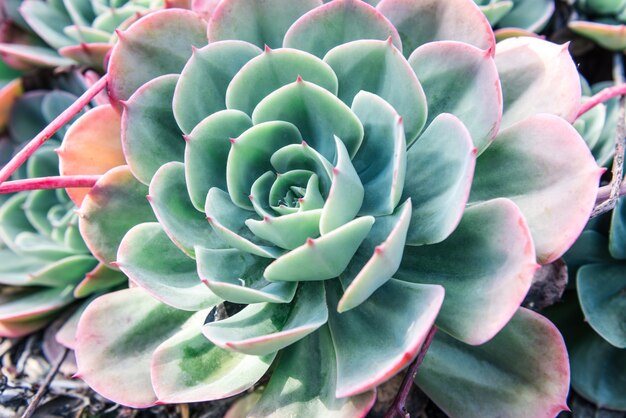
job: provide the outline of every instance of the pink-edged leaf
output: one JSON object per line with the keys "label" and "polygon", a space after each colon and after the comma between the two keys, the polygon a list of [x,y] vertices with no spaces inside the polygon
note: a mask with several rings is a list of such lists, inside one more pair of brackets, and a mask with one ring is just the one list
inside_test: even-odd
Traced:
{"label": "pink-edged leaf", "polygon": [[82,298],[117,286],[127,282],[127,278],[124,274],[117,270],[112,269],[108,267],[103,263],[99,263],[95,268],[85,275],[85,278],[78,284],[74,290],[74,296],[77,298]]}
{"label": "pink-edged leaf", "polygon": [[118,247],[123,237],[129,229],[138,224],[157,220],[147,200],[148,188],[133,177],[128,166],[120,166],[112,169],[105,173],[85,197],[79,211],[79,229],[88,247],[94,256],[104,263],[110,265],[116,260]]}
{"label": "pink-edged leaf", "polygon": [[409,58],[409,62],[420,82],[428,99],[428,118],[426,124],[428,125],[442,113],[449,113],[459,118],[471,134],[473,142],[479,153],[486,148],[497,133],[502,115],[502,93],[497,69],[490,53],[464,43],[449,41],[440,41],[426,44],[416,49]]}
{"label": "pink-edged leaf", "polygon": [[595,203],[599,179],[604,170],[599,168],[585,143],[573,127],[561,118],[551,115],[535,115],[524,120],[499,133],[490,147],[481,155],[477,161],[470,199],[473,203],[500,197],[510,198],[519,206],[531,230],[539,263],[549,263],[561,256],[574,242],[581,232]]}
{"label": "pink-edged leaf", "polygon": [[42,67],[52,67],[65,66],[74,64],[74,61],[60,56],[53,50],[49,48],[36,46],[15,44],[10,44],[2,43],[0,46],[0,53],[8,56],[11,60],[16,62],[20,66],[25,66],[28,68],[33,66]]}
{"label": "pink-edged leaf", "polygon": [[112,51],[108,66],[108,87],[110,96],[116,104],[121,100],[126,100],[144,83],[156,77],[167,74],[178,74],[192,54],[192,46],[201,47],[207,44],[206,33],[206,22],[196,13],[182,9],[167,9],[154,12],[140,19],[133,24],[124,32],[118,32],[119,39]]}
{"label": "pink-edged leaf", "polygon": [[[125,164],[125,159],[122,150],[120,129],[121,119],[117,111],[109,105],[101,105],[90,110],[71,125],[66,134],[61,148],[57,151],[59,156],[59,169],[61,175],[86,175],[103,174],[111,168]],[[85,188],[72,188],[67,190],[68,194],[77,206],[80,206],[89,189]]]}
{"label": "pink-edged leaf", "polygon": [[222,0],[213,11],[209,21],[208,36],[210,42],[225,40],[241,40],[249,42],[260,47],[267,45],[273,49],[282,46],[283,38],[289,28],[300,16],[322,4],[321,0],[267,0],[251,3],[247,0]]}
{"label": "pink-edged leaf", "polygon": [[226,319],[205,324],[203,328],[203,333],[207,338],[220,347],[250,355],[266,355],[277,351],[292,344],[313,332],[326,323],[328,319],[328,310],[326,304],[324,287],[321,282],[302,283],[292,302],[287,304],[274,303],[252,304],[233,316]]}
{"label": "pink-edged leaf", "polygon": [[46,316],[32,320],[16,321],[4,321],[0,320],[0,337],[17,338],[25,336],[43,328],[55,318],[52,316]]}
{"label": "pink-edged leaf", "polygon": [[[340,314],[336,312],[335,307],[341,295],[341,286],[335,281],[326,282],[327,296],[329,303],[329,322],[332,339],[337,358],[337,382],[335,395],[341,398],[365,392],[388,380],[405,367],[415,358],[438,313],[444,298],[444,289],[440,286],[409,283],[392,279],[379,289],[363,303],[350,311]],[[376,330],[376,337],[372,339],[372,330]]]}
{"label": "pink-edged leaf", "polygon": [[76,336],[76,356],[78,367],[78,375],[90,385],[93,389],[106,398],[121,404],[138,408],[152,406],[158,399],[152,387],[150,366],[153,353],[160,344],[180,330],[182,325],[191,318],[192,312],[177,310],[160,303],[141,288],[131,288],[107,294],[96,299],[89,305],[80,318]]}
{"label": "pink-edged leaf", "polygon": [[568,51],[568,44],[558,45],[544,40],[531,37],[510,38],[497,44],[495,59],[502,86],[504,107],[501,129],[505,129],[530,116],[540,113],[548,113],[562,117],[569,122],[573,122],[581,105],[581,91],[579,75],[574,62]]}
{"label": "pink-edged leaf", "polygon": [[489,342],[480,346],[471,346],[464,344],[441,332],[436,335],[415,380],[418,385],[447,415],[459,418],[467,418],[491,416],[553,418],[561,411],[568,410],[566,403],[570,376],[567,352],[562,337],[556,327],[544,317],[529,310],[521,308],[504,329]]}
{"label": "pink-edged leaf", "polygon": [[78,63],[92,67],[100,71],[104,70],[106,56],[112,50],[112,44],[108,43],[82,43],[78,45],[67,46],[59,49],[58,51],[61,56],[68,58]]}
{"label": "pink-edged leaf", "polygon": [[584,21],[574,21],[569,23],[568,22],[568,27],[575,33],[590,39],[602,47],[614,51],[623,51],[626,47],[626,25],[622,24],[613,24]]}
{"label": "pink-edged leaf", "polygon": [[456,230],[445,240],[437,244],[422,246],[407,246],[396,278],[418,283],[438,284],[445,288],[446,296],[437,320],[437,326],[454,337],[469,344],[477,345],[489,340],[504,327],[517,310],[528,290],[537,267],[533,245],[529,230],[519,209],[509,200],[499,199],[468,207]]}
{"label": "pink-edged leaf", "polygon": [[290,27],[285,36],[283,46],[309,52],[321,58],[334,47],[358,40],[369,39],[385,40],[389,38],[398,49],[402,51],[402,44],[397,30],[387,18],[373,7],[364,2],[357,0],[334,0],[305,14]]}
{"label": "pink-edged leaf", "polygon": [[337,372],[335,351],[328,327],[325,326],[315,333],[286,348],[281,354],[276,368],[261,398],[246,416],[250,418],[277,418],[291,416],[335,418],[363,418],[370,410],[376,400],[375,391],[370,391],[350,397],[339,398],[335,396]]}
{"label": "pink-edged leaf", "polygon": [[435,41],[448,40],[464,42],[492,52],[495,48],[495,39],[489,23],[485,16],[474,2],[467,0],[426,0],[422,1],[406,0],[383,0],[377,5],[377,9],[391,21],[398,30],[402,41],[404,54],[407,58],[418,46]]}
{"label": "pink-edged leaf", "polygon": [[160,403],[200,402],[221,399],[238,394],[250,388],[266,373],[277,353],[272,353],[262,357],[245,355],[217,347],[202,335],[201,327],[206,315],[201,312],[190,320],[188,326],[164,342],[154,352],[151,365],[152,373],[152,383]]}

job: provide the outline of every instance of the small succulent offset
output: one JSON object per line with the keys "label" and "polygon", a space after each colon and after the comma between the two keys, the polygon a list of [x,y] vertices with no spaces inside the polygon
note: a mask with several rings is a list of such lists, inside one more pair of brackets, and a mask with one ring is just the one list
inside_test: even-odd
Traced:
{"label": "small succulent offset", "polygon": [[116,39],[115,30],[125,28],[140,17],[150,11],[163,7],[163,0],[80,0],[76,1],[36,0],[2,0],[2,25],[4,29],[4,37],[0,46],[0,53],[9,57],[11,64],[17,67],[34,66],[54,67],[68,65],[78,62],[99,69],[103,68],[105,57]]}
{"label": "small succulent offset", "polygon": [[88,305],[78,325],[76,354],[80,376],[99,393],[117,402],[141,408],[158,403],[204,401],[232,396],[253,386],[271,369],[271,377],[249,416],[364,416],[372,405],[377,387],[413,361],[435,321],[439,329],[415,382],[450,416],[554,416],[565,407],[569,376],[566,350],[556,328],[539,314],[519,308],[538,266],[560,257],[581,233],[594,204],[601,171],[572,123],[580,106],[580,82],[567,48],[534,38],[516,38],[496,44],[488,20],[471,0],[383,0],[375,7],[358,0],[271,0],[261,1],[221,0],[207,22],[191,10],[173,9],[150,13],[119,34],[108,65],[108,90],[114,105],[92,108],[73,125],[61,152],[63,174],[92,170],[91,161],[120,155],[77,149],[83,138],[103,145],[121,141],[125,165],[109,169],[81,201],[79,227],[89,248],[101,261],[124,271],[136,286],[100,297]]}
{"label": "small succulent offset", "polygon": [[[37,190],[21,192],[11,195],[0,204],[0,337],[16,337],[25,335],[42,328],[80,298],[100,293],[124,282],[124,275],[108,268],[91,255],[79,233],[76,207],[64,190]],[[56,89],[50,90],[33,90],[17,97],[10,107],[5,107],[8,113],[7,134],[7,154],[31,138],[77,99],[75,95],[58,87],[78,92],[85,87],[80,74],[71,73],[57,76],[52,82]],[[51,139],[30,158],[24,170],[17,173],[17,177],[41,177],[59,175],[58,158],[54,149],[60,145],[64,130]],[[67,322],[58,335],[59,341],[71,347],[78,314]]]}
{"label": "small succulent offset", "polygon": [[502,28],[516,28],[538,33],[543,30],[548,23],[554,12],[555,6],[555,2],[551,0],[474,0],[481,10],[486,16],[492,26]]}
{"label": "small succulent offset", "polygon": [[570,22],[568,25],[571,30],[580,35],[589,38],[603,48],[614,51],[622,51],[626,49],[626,2],[619,0],[575,0],[575,8],[580,14],[579,18],[575,21]]}
{"label": "small succulent offset", "polygon": [[591,221],[578,240],[564,256],[576,284],[577,298],[574,293],[560,306],[553,307],[550,313],[562,330],[569,348],[572,372],[572,387],[581,395],[602,408],[626,411],[626,199],[622,198],[612,213]]}

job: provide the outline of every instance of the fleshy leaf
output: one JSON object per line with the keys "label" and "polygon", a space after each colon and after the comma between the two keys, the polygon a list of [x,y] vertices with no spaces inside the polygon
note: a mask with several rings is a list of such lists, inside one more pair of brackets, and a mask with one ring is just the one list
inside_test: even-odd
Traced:
{"label": "fleshy leaf", "polygon": [[185,143],[177,127],[172,110],[171,104],[175,86],[179,77],[175,75],[164,75],[151,80],[139,88],[124,105],[124,111],[122,119],[122,144],[127,162],[134,176],[146,185],[150,184],[152,177],[162,164],[173,161],[183,161]]}
{"label": "fleshy leaf", "polygon": [[609,235],[609,250],[612,256],[617,259],[624,260],[626,259],[626,198],[622,198],[618,202],[612,214],[611,223],[611,227]]}
{"label": "fleshy leaf", "polygon": [[404,54],[407,58],[418,46],[434,41],[449,40],[458,41],[470,44],[484,50],[495,50],[495,39],[489,22],[474,2],[468,1],[446,0],[426,0],[417,2],[413,0],[381,0],[376,8],[392,22],[400,34],[403,46]]}
{"label": "fleshy leaf", "polygon": [[293,301],[289,304],[281,304],[269,303],[249,305],[233,316],[223,320],[205,324],[203,328],[204,335],[215,344],[223,348],[250,355],[265,355],[276,352],[298,341],[316,330],[328,321],[328,309],[326,305],[324,285],[320,282],[302,283]]}
{"label": "fleshy leaf", "polygon": [[79,371],[78,375],[99,393],[112,401],[136,408],[151,406],[158,400],[151,385],[150,365],[153,352],[165,340],[176,333],[191,316],[192,312],[177,310],[155,300],[141,288],[131,288],[104,295],[94,300],[87,308],[81,317],[77,331],[75,352]]}
{"label": "fleshy leaf", "polygon": [[532,233],[539,263],[549,263],[558,258],[570,247],[581,232],[595,203],[599,178],[603,171],[596,164],[587,146],[573,127],[562,119],[552,115],[537,115],[528,118],[501,132],[487,150],[478,158],[469,202],[483,201],[498,197],[507,197],[514,201],[524,214]]}
{"label": "fleshy leaf", "polygon": [[320,59],[301,50],[283,48],[275,50],[268,49],[261,55],[252,59],[235,75],[226,92],[226,104],[229,109],[237,109],[251,115],[255,107],[262,99],[275,90],[283,86],[291,83],[299,76],[308,81],[326,89],[332,93],[337,95],[338,83],[337,78],[332,69]]}
{"label": "fleshy leaf", "polygon": [[303,245],[279,257],[265,269],[264,276],[268,281],[309,281],[326,280],[336,277],[345,269],[361,243],[370,230],[374,222],[374,218],[370,216],[364,216],[356,219],[316,239],[310,239]]}
{"label": "fleshy leaf", "polygon": [[478,345],[487,341],[503,328],[517,310],[530,287],[536,268],[534,248],[529,230],[519,209],[509,200],[498,199],[468,208],[455,231],[445,240],[437,244],[416,247],[407,246],[399,269],[395,276],[399,279],[420,283],[440,284],[446,289],[446,296],[437,320],[437,326],[454,337],[469,344]]}
{"label": "fleshy leaf", "polygon": [[622,264],[593,264],[584,266],[579,269],[576,282],[581,306],[586,320],[593,329],[611,344],[622,349],[626,348],[626,267]]}
{"label": "fleshy leaf", "polygon": [[184,133],[189,134],[197,124],[216,112],[226,109],[226,99],[227,89],[233,78],[246,63],[261,53],[260,49],[246,42],[238,41],[225,41],[213,43],[195,51],[183,69],[174,94],[173,103],[173,109],[176,120],[180,128]]}
{"label": "fleshy leaf", "polygon": [[245,221],[249,229],[258,237],[268,241],[282,248],[289,250],[294,249],[304,244],[308,238],[317,238],[320,234],[320,220],[322,213],[321,209],[304,211],[277,217],[265,217],[263,221],[254,220],[250,219]]}
{"label": "fleshy leaf", "polygon": [[334,0],[303,15],[290,27],[285,36],[284,46],[309,52],[321,58],[329,51],[335,47],[353,41],[364,39],[372,39],[385,40],[389,38],[398,49],[402,51],[402,44],[398,32],[388,19],[373,7],[361,1],[349,0]]}
{"label": "fleshy leaf", "polygon": [[[357,394],[370,390],[393,376],[409,364],[417,354],[436,317],[444,297],[444,290],[441,286],[425,285],[403,282],[392,279],[379,289],[363,303],[350,311],[340,314],[334,309],[340,296],[338,282],[327,282],[327,295],[329,302],[329,324],[337,358],[337,379],[336,396],[340,398]],[[377,330],[374,337],[372,330]]]}
{"label": "fleshy leaf", "polygon": [[[108,67],[108,83],[109,95],[114,101],[127,100],[144,83],[159,76],[167,74],[178,74],[192,55],[192,46],[201,47],[207,44],[206,33],[206,23],[200,16],[193,12],[181,9],[168,9],[153,12],[134,23],[128,30],[118,33],[119,40],[113,48]],[[136,70],[141,67],[141,71]]]}
{"label": "fleshy leaf", "polygon": [[138,224],[156,220],[152,210],[146,198],[149,189],[134,178],[127,166],[121,166],[110,170],[104,174],[83,200],[79,213],[79,226],[81,234],[90,250],[96,258],[108,265],[116,260],[118,247],[123,237],[129,229]]}
{"label": "fleshy leaf", "polygon": [[450,235],[460,220],[469,195],[476,158],[476,149],[473,145],[471,136],[461,121],[451,114],[440,114],[430,125],[415,144],[407,152],[407,168],[402,200],[411,199],[413,207],[411,224],[408,231],[407,244],[412,245],[430,244],[442,241]]}
{"label": "fleshy leaf", "polygon": [[[120,126],[121,122],[120,115],[111,106],[103,105],[91,109],[70,126],[66,134],[61,147],[58,152],[59,156],[59,169],[61,175],[86,175],[103,174],[111,168],[125,164],[125,158],[122,151]],[[67,189],[68,194],[78,207],[90,189]]]}
{"label": "fleshy leaf", "polygon": [[428,43],[416,49],[410,57],[409,62],[420,82],[428,99],[428,113],[427,126],[442,113],[451,113],[460,119],[468,130],[479,153],[486,148],[497,133],[502,115],[502,93],[497,69],[490,53],[464,43],[447,41]]}
{"label": "fleshy leaf", "polygon": [[356,116],[341,100],[325,89],[316,85],[302,80],[298,80],[275,91],[266,97],[258,104],[253,113],[252,118],[255,124],[270,121],[280,120],[290,122],[298,128],[304,140],[327,159],[333,162],[335,154],[335,147],[334,136],[340,138],[345,144],[350,156],[354,156],[362,141],[364,132],[361,124]]}
{"label": "fleshy leaf", "polygon": [[300,16],[322,4],[321,0],[268,0],[252,4],[246,0],[222,0],[214,10],[209,21],[208,36],[210,42],[231,39],[247,41],[260,47],[267,45],[273,49],[282,46],[283,38],[289,28]]}
{"label": "fleshy leaf", "polygon": [[339,138],[335,137],[336,149],[336,163],[333,169],[333,174],[330,191],[323,207],[319,224],[320,232],[326,234],[352,220],[357,214],[361,208],[364,196],[364,189],[359,177],[351,161],[345,146]]}
{"label": "fleshy leaf", "polygon": [[281,354],[276,368],[261,398],[247,416],[251,418],[278,418],[288,416],[297,416],[335,418],[348,418],[365,416],[375,402],[375,392],[371,391],[348,398],[339,398],[335,397],[337,371],[334,346],[327,327],[323,327],[317,332],[310,335],[285,349]]}
{"label": "fleshy leaf", "polygon": [[541,113],[547,113],[559,116],[570,122],[574,121],[581,102],[581,91],[578,70],[568,51],[567,45],[559,45],[540,39],[528,37],[505,39],[497,44],[495,59],[502,86],[504,106],[501,129],[505,129],[526,118]]}
{"label": "fleshy leaf", "polygon": [[227,246],[218,238],[208,223],[204,214],[193,206],[187,193],[184,168],[183,164],[176,162],[172,162],[163,165],[155,174],[150,184],[149,191],[149,201],[160,224],[171,240],[184,252],[190,257],[194,257],[194,247],[198,245],[209,248],[223,248]]}
{"label": "fleshy leaf", "polygon": [[367,40],[358,40],[334,48],[327,53],[324,59],[333,69],[337,75],[339,82],[339,90],[338,97],[345,103],[352,103],[356,95],[363,90],[376,94],[391,104],[403,119],[407,144],[411,144],[417,137],[426,122],[428,106],[424,92],[420,83],[408,62],[397,48],[389,41]]}
{"label": "fleshy leaf", "polygon": [[626,47],[626,38],[624,35],[624,31],[625,25],[619,25],[596,22],[582,21],[575,21],[568,23],[568,27],[575,33],[590,39],[602,47],[612,51],[623,51]]}
{"label": "fleshy leaf", "polygon": [[415,380],[418,385],[447,415],[462,418],[485,416],[500,416],[550,418],[556,416],[561,410],[568,410],[566,400],[569,388],[569,367],[567,353],[562,337],[554,325],[537,313],[521,308],[505,328],[490,341],[480,346],[468,346],[442,332],[438,332],[434,339]]}
{"label": "fleshy leaf", "polygon": [[154,297],[164,303],[177,309],[193,311],[210,308],[221,301],[202,284],[197,272],[195,262],[174,245],[158,223],[143,223],[134,227],[124,236],[118,251],[118,266],[134,283],[140,286]]}
{"label": "fleshy leaf", "polygon": [[[411,216],[411,201],[407,200],[397,211],[394,215],[394,224],[389,233],[381,243],[376,246],[370,258],[346,289],[337,306],[337,312],[342,313],[355,307],[362,303],[381,286],[385,284],[397,271],[401,261]],[[381,222],[387,221],[385,217]]]}
{"label": "fleshy leaf", "polygon": [[199,312],[186,328],[171,337],[156,348],[152,360],[152,383],[160,403],[174,403],[201,402],[225,398],[243,392],[257,382],[268,370],[276,354],[274,353],[261,357],[244,355],[219,348],[206,339],[201,333],[202,323],[207,314]]}
{"label": "fleshy leaf", "polygon": [[513,9],[502,18],[499,22],[499,27],[510,27],[521,28],[533,32],[538,32],[542,31],[554,13],[555,7],[555,3],[550,0],[513,0],[514,5]]}
{"label": "fleshy leaf", "polygon": [[86,274],[84,279],[78,284],[74,290],[74,298],[83,298],[90,295],[99,293],[103,290],[108,290],[128,282],[127,278],[124,274],[117,270],[114,270],[108,267],[103,263],[99,263],[95,268]]}
{"label": "fleshy leaf", "polygon": [[234,249],[214,250],[196,247],[197,266],[199,276],[214,293],[225,300],[233,303],[250,304],[265,302],[278,303],[288,303],[293,299],[297,286],[297,282],[282,282],[272,283],[263,278],[263,271],[270,262],[268,258],[260,257]]}
{"label": "fleshy leaf", "polygon": [[362,90],[355,97],[352,104],[352,109],[364,126],[364,137],[363,142],[357,153],[351,161],[357,172],[365,190],[363,203],[359,213],[363,215],[390,215],[400,200],[405,181],[406,165],[406,142],[401,118],[392,106],[383,99],[376,95]]}

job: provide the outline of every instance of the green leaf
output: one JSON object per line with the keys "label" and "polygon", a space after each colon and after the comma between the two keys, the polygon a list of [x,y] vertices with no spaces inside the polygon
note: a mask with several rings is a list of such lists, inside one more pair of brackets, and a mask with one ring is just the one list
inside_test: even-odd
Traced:
{"label": "green leaf", "polygon": [[614,258],[622,260],[626,259],[626,199],[620,199],[612,213],[611,220],[611,224],[609,236],[609,251]]}
{"label": "green leaf", "polygon": [[622,52],[626,47],[626,38],[621,25],[583,21],[574,21],[569,23],[568,22],[568,27],[574,33],[585,37],[593,41],[603,48],[613,51]]}
{"label": "green leaf", "polygon": [[356,95],[363,90],[376,94],[391,104],[403,119],[407,144],[411,144],[418,136],[426,122],[428,107],[426,97],[418,79],[406,59],[402,56],[401,51],[394,46],[390,40],[385,41],[362,39],[332,48],[323,59],[334,69],[339,81],[339,90],[338,97],[345,103],[352,104]]}
{"label": "green leaf", "polygon": [[[184,133],[189,134],[206,117],[226,108],[226,101],[227,89],[233,78],[248,61],[261,54],[261,50],[253,45],[240,41],[224,41],[211,44],[203,48],[194,51],[191,57],[183,69],[174,94],[173,103],[174,115],[179,127]],[[249,84],[246,88],[252,88]]]}
{"label": "green leaf", "polygon": [[87,307],[79,322],[76,337],[76,356],[79,376],[101,395],[113,401],[130,407],[141,408],[152,406],[157,399],[152,387],[150,366],[153,353],[161,343],[179,331],[192,316],[192,312],[177,310],[157,301],[141,288],[136,287],[107,294],[96,299]]}
{"label": "green leaf", "polygon": [[263,122],[280,120],[292,123],[298,128],[304,140],[327,159],[333,162],[335,154],[335,147],[334,136],[340,138],[345,144],[350,156],[353,157],[361,144],[363,137],[363,127],[354,113],[339,99],[325,89],[309,82],[298,80],[275,91],[266,97],[258,104],[253,113],[252,119],[255,124],[259,124]]}
{"label": "green leaf", "polygon": [[233,39],[246,41],[261,47],[265,45],[276,48],[281,46],[286,32],[293,22],[310,10],[322,4],[321,0],[266,0],[262,2],[251,4],[246,0],[228,0],[222,2],[213,10],[209,23],[208,36],[211,43],[222,40]]}
{"label": "green leaf", "polygon": [[490,146],[480,157],[477,162],[469,201],[473,203],[500,197],[510,198],[519,206],[530,227],[540,263],[549,263],[560,257],[573,243],[585,226],[595,202],[599,178],[603,171],[598,168],[588,148],[573,127],[562,119],[552,115],[537,115],[528,118],[501,132]]}
{"label": "green leaf", "polygon": [[74,296],[77,298],[83,298],[95,294],[97,294],[104,290],[108,290],[128,282],[127,278],[124,274],[117,270],[114,270],[108,267],[104,263],[100,263],[92,270],[86,274],[84,279],[74,288]]}
{"label": "green leaf", "polygon": [[208,191],[213,187],[217,187],[224,191],[227,191],[226,172],[226,165],[231,146],[230,139],[239,137],[243,132],[252,127],[252,120],[244,113],[234,110],[226,110],[211,114],[196,126],[188,137],[185,152],[185,176],[191,202],[199,210],[203,210]]}
{"label": "green leaf", "polygon": [[310,239],[303,245],[279,257],[265,269],[264,276],[268,281],[314,281],[331,279],[338,276],[346,267],[357,250],[359,246],[370,230],[374,222],[374,217],[367,216],[358,218],[316,239]]}
{"label": "green leaf", "polygon": [[87,195],[79,211],[79,226],[81,234],[93,255],[99,260],[110,266],[116,259],[119,245],[126,232],[134,226],[144,222],[157,221],[146,198],[148,188],[134,178],[127,166],[121,166],[112,169],[105,173]]}
{"label": "green leaf", "polygon": [[502,86],[504,107],[501,129],[505,129],[526,118],[541,113],[547,113],[562,117],[572,123],[576,117],[581,101],[581,91],[578,72],[574,63],[568,51],[567,45],[563,46],[532,37],[517,37],[504,40],[497,45],[495,59]]}
{"label": "green leaf", "polygon": [[265,355],[276,352],[300,340],[324,325],[328,319],[328,312],[323,284],[319,282],[302,283],[293,301],[288,304],[265,303],[249,305],[237,314],[224,320],[208,323],[203,326],[203,333],[207,338],[220,347],[249,355]]}
{"label": "green leaf", "polygon": [[0,51],[18,62],[26,65],[57,68],[55,67],[64,66],[75,64],[73,60],[62,57],[57,52],[46,47],[28,45],[12,44],[0,44]]}
{"label": "green leaf", "polygon": [[480,346],[470,346],[462,343],[442,332],[438,332],[418,372],[415,380],[419,387],[448,415],[461,418],[489,416],[526,417],[553,417],[563,410],[568,410],[566,400],[569,388],[569,368],[566,348],[556,327],[542,316],[531,311],[521,308],[508,325],[490,341]]}
{"label": "green leaf", "polygon": [[326,89],[332,93],[337,94],[338,84],[337,77],[329,66],[320,59],[301,50],[293,49],[282,49],[272,50],[268,48],[263,54],[250,60],[235,76],[230,83],[226,92],[226,104],[229,109],[237,109],[251,115],[257,105],[262,99],[275,90],[294,81],[299,76],[306,80]]}
{"label": "green leaf", "polygon": [[497,133],[502,115],[502,93],[497,69],[490,53],[464,43],[447,41],[449,42],[436,42],[421,46],[410,55],[409,62],[420,82],[428,99],[428,113],[427,126],[442,113],[450,113],[459,118],[471,134],[473,142],[479,153],[485,149]]}
{"label": "green leaf", "polygon": [[284,282],[272,283],[263,278],[263,272],[271,260],[267,258],[260,257],[234,249],[215,250],[196,247],[197,267],[199,275],[203,281],[216,295],[232,303],[251,304],[266,302],[279,303],[289,303],[294,297],[297,286],[297,282]]}
{"label": "green leaf", "polygon": [[0,322],[14,322],[31,321],[48,315],[57,311],[73,302],[75,300],[72,293],[73,285],[51,288],[37,289],[33,291],[20,292],[0,297]]}
{"label": "green leaf", "polygon": [[150,184],[153,175],[163,164],[173,161],[183,161],[185,143],[177,127],[172,110],[171,104],[175,86],[179,77],[175,75],[164,75],[151,80],[139,88],[124,105],[121,135],[125,158],[134,176],[146,185]]}
{"label": "green leaf", "polygon": [[265,217],[263,221],[249,219],[244,222],[252,232],[258,237],[268,241],[282,248],[289,250],[294,249],[304,244],[308,238],[317,238],[320,234],[320,219],[323,211],[320,208],[315,210],[303,211],[276,217]]}
{"label": "green leaf", "polygon": [[513,0],[513,9],[498,22],[501,27],[512,27],[525,29],[534,32],[538,32],[542,31],[554,13],[555,7],[555,3],[550,0]]}
{"label": "green leaf", "polygon": [[366,301],[350,311],[339,314],[334,309],[340,297],[340,285],[336,281],[326,282],[327,295],[329,302],[329,324],[337,358],[337,377],[336,396],[340,398],[355,395],[374,388],[392,377],[410,363],[416,356],[436,317],[444,297],[444,289],[439,286],[415,284],[391,279]]}
{"label": "green leaf", "polygon": [[115,101],[126,100],[143,84],[161,75],[180,73],[192,54],[192,46],[201,47],[207,44],[206,33],[206,22],[198,15],[192,11],[180,9],[168,9],[153,12],[139,20],[126,31],[118,33],[119,39],[112,51],[108,67],[108,88],[110,97]]}
{"label": "green leaf", "polygon": [[33,0],[23,1],[23,3],[20,8],[20,12],[28,24],[28,26],[48,44],[56,49],[73,44],[73,40],[66,36],[63,31],[64,27],[73,24],[68,16],[51,6],[46,2]]}
{"label": "green leaf", "polygon": [[461,121],[451,114],[440,114],[430,125],[415,144],[407,152],[406,172],[402,200],[411,199],[413,206],[412,217],[407,239],[408,245],[417,245],[441,242],[454,231],[462,215],[469,193],[476,160],[476,152],[469,133]]}
{"label": "green leaf", "polygon": [[495,50],[495,39],[488,21],[481,11],[473,2],[467,1],[461,2],[454,0],[425,0],[417,2],[412,0],[383,0],[378,3],[377,8],[383,15],[387,17],[400,33],[405,56],[408,57],[419,46],[430,42],[451,40],[463,42],[477,47],[484,50]]}
{"label": "green leaf", "polygon": [[343,142],[339,138],[335,137],[336,149],[336,163],[332,172],[333,173],[331,187],[323,207],[319,224],[320,232],[324,235],[351,221],[359,212],[363,203],[364,193],[364,189],[360,179],[354,167],[351,162],[348,152]]}
{"label": "green leaf", "polygon": [[394,45],[401,50],[402,44],[397,30],[383,15],[374,8],[364,2],[351,0],[335,0],[313,10],[300,17],[288,30],[284,40],[284,46],[309,52],[321,58],[329,51],[335,47],[353,41],[364,39],[373,39],[384,40],[391,38]]}
{"label": "green leaf", "polygon": [[[346,288],[342,297],[338,303],[337,310],[340,314],[359,305],[369,298],[376,290],[392,278],[400,265],[404,249],[407,232],[411,218],[411,203],[408,199],[404,204],[400,206],[394,214],[387,218],[393,218],[393,226],[382,242],[378,243],[370,254],[370,258]],[[378,218],[375,225],[381,224],[388,220]],[[371,243],[367,241],[366,245]],[[370,239],[369,235],[366,240]]]}
{"label": "green leaf", "polygon": [[375,401],[375,392],[371,391],[348,398],[339,398],[335,397],[337,371],[334,346],[327,327],[322,327],[319,331],[310,335],[285,349],[281,354],[277,365],[261,398],[248,415],[251,418],[277,418],[290,416],[337,418],[347,418],[363,416],[369,411]]}
{"label": "green leaf", "polygon": [[202,323],[207,312],[202,315],[196,315],[191,325],[174,335],[155,349],[152,361],[152,381],[160,403],[176,403],[201,402],[225,398],[243,392],[257,382],[268,370],[276,354],[272,353],[264,357],[250,356],[221,349],[210,342],[201,333]]}
{"label": "green leaf", "polygon": [[143,223],[132,228],[124,237],[119,247],[117,265],[134,283],[140,286],[158,300],[177,309],[192,311],[211,308],[220,301],[201,281],[196,270],[196,262],[183,253],[171,241],[158,223]]}
{"label": "green leaf", "polygon": [[500,199],[469,207],[465,212],[458,227],[447,239],[437,244],[414,247],[407,246],[399,269],[395,276],[401,280],[442,285],[446,291],[446,297],[437,320],[437,325],[455,338],[470,344],[477,345],[486,342],[502,329],[515,313],[529,289],[537,266],[530,232],[519,209],[509,200]]}
{"label": "green leaf", "polygon": [[355,97],[352,104],[352,109],[364,126],[364,140],[352,162],[364,187],[364,198],[359,214],[364,215],[387,215],[392,213],[400,200],[405,182],[406,164],[406,142],[401,118],[392,106],[379,96],[362,90]]}
{"label": "green leaf", "polygon": [[593,264],[584,266],[578,271],[576,283],[581,306],[586,320],[593,329],[612,345],[622,349],[626,348],[626,267],[622,264]]}
{"label": "green leaf", "polygon": [[204,214],[192,205],[186,188],[184,166],[177,162],[171,162],[163,165],[155,174],[149,188],[149,201],[162,227],[172,241],[184,252],[190,257],[194,258],[194,247],[197,245],[209,248],[225,248],[226,244],[219,238],[208,223]]}

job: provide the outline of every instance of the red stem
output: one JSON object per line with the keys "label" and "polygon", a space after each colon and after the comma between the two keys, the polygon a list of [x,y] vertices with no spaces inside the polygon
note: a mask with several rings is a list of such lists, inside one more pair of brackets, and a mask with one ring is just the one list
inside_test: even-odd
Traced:
{"label": "red stem", "polygon": [[93,187],[101,176],[99,175],[78,175],[74,176],[58,176],[34,178],[4,182],[6,183],[0,185],[0,194],[6,194],[29,190],[53,189],[81,187]]}
{"label": "red stem", "polygon": [[400,389],[392,405],[386,414],[384,418],[393,418],[397,416],[404,417],[408,416],[405,404],[411,389],[412,389],[414,380],[418,370],[424,359],[437,330],[437,326],[433,325],[426,337],[417,357],[410,366],[404,378]]}
{"label": "red stem", "polygon": [[626,94],[626,83],[606,88],[602,90],[593,96],[586,102],[582,104],[577,114],[577,118],[581,116],[588,111],[597,105],[606,101],[614,97],[619,96]]}
{"label": "red stem", "polygon": [[6,181],[36,150],[76,115],[101,91],[105,88],[107,83],[106,76],[104,76],[99,81],[94,84],[68,108],[64,111],[14,156],[0,171],[0,185]]}

